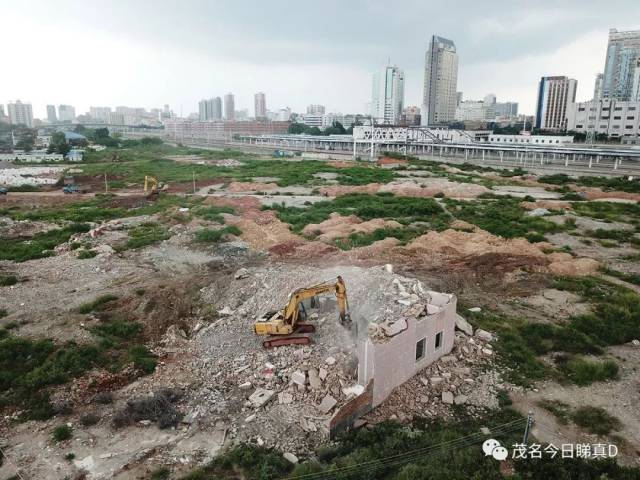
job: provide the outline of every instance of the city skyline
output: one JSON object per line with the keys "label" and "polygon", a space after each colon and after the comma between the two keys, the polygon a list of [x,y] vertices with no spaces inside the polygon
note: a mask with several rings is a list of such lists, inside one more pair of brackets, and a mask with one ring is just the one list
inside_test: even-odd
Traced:
{"label": "city skyline", "polygon": [[[115,1],[109,12],[94,12],[88,5],[69,0],[52,5],[42,1],[10,1],[3,8],[5,34],[23,38],[21,49],[9,49],[7,63],[26,75],[3,77],[3,103],[17,99],[33,104],[35,117],[46,118],[46,104],[70,104],[83,113],[93,105],[132,105],[150,108],[169,103],[178,115],[197,111],[198,101],[211,95],[210,91],[235,92],[236,108],[253,110],[255,91],[265,91],[273,110],[288,107],[301,113],[309,103],[323,103],[329,112],[365,112],[371,74],[389,59],[405,71],[405,104],[422,105],[424,53],[433,34],[454,40],[459,56],[459,90],[464,91],[466,98],[482,98],[486,92],[495,92],[498,98],[519,102],[521,113],[534,113],[536,85],[541,76],[566,75],[578,80],[577,100],[591,99],[595,75],[603,71],[609,28],[627,30],[640,28],[626,19],[640,18],[640,4],[624,2],[625,17],[619,16],[619,10],[595,4],[587,10],[583,2],[566,2],[559,6],[546,1],[524,7],[486,9],[469,1],[446,7],[408,0],[403,7],[384,12],[384,4],[373,2],[367,10],[335,3],[346,20],[354,24],[349,36],[337,35],[324,6],[296,10],[279,1],[257,6],[245,17],[237,5],[222,1],[214,7],[196,0],[175,12],[167,3],[154,3],[154,14],[143,26],[133,21],[149,5]],[[37,65],[30,59],[42,57],[40,47],[44,38],[52,51],[72,44],[83,64],[84,86],[60,74],[43,81],[38,72],[60,68],[54,56],[46,57]],[[286,10],[290,24],[298,33],[294,42],[267,20]],[[378,36],[372,26],[383,24],[387,35]],[[410,28],[418,17],[429,18],[417,28]],[[244,40],[256,48],[239,49]],[[28,39],[19,32],[35,32]]]}

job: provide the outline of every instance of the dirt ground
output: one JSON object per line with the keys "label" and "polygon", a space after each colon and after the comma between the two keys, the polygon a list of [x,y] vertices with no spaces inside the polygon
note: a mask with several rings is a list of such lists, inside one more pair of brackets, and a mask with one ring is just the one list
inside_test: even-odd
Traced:
{"label": "dirt ground", "polygon": [[[591,308],[580,296],[549,287],[551,275],[600,275],[602,265],[627,273],[640,273],[638,262],[627,260],[639,251],[629,242],[607,247],[587,235],[595,229],[632,230],[634,225],[620,222],[607,223],[569,213],[544,217],[559,224],[574,218],[577,230],[546,235],[548,242],[532,243],[522,238],[505,239],[458,220],[442,231],[430,231],[405,243],[391,237],[363,247],[340,251],[334,242],[355,233],[403,226],[390,219],[368,220],[334,214],[329,220],[307,226],[299,236],[263,204],[283,201],[294,207],[352,192],[431,197],[443,192],[448,197],[473,199],[485,192],[535,198],[526,208],[571,209],[568,205],[533,179],[514,179],[513,184],[491,190],[479,184],[454,182],[425,171],[402,171],[401,181],[354,186],[328,185],[316,196],[307,185],[280,189],[271,177],[254,178],[252,182],[201,181],[195,185],[205,205],[233,206],[236,214],[223,214],[226,225],[238,227],[242,233],[215,244],[196,243],[195,234],[205,223],[197,219],[169,225],[170,238],[140,249],[117,253],[113,249],[127,239],[127,229],[160,219],[160,215],[132,217],[107,223],[94,239],[85,233],[74,239],[89,242],[98,255],[81,260],[68,242],[58,247],[54,256],[18,263],[0,260],[0,273],[16,275],[17,284],[0,288],[0,306],[8,312],[1,325],[15,324],[11,334],[81,344],[93,341],[91,328],[99,324],[101,313],[79,314],[78,307],[105,294],[115,295],[108,312],[141,322],[144,342],[159,359],[153,374],[143,376],[128,367],[116,373],[97,368],[51,391],[54,402],[70,401],[72,410],[45,421],[17,422],[18,411],[8,411],[0,420],[0,443],[8,458],[0,467],[0,478],[8,478],[18,470],[27,478],[145,479],[154,468],[167,465],[173,472],[184,472],[213,458],[223,449],[241,442],[251,442],[306,456],[326,441],[331,412],[320,409],[325,396],[332,395],[340,407],[351,398],[349,391],[355,384],[354,346],[369,323],[400,314],[393,282],[420,282],[429,288],[456,294],[468,306],[475,306],[540,323],[562,322]],[[619,444],[622,463],[635,464],[640,448],[639,384],[640,347],[630,344],[608,348],[606,355],[617,360],[621,369],[619,379],[582,387],[546,381],[525,389],[505,381],[492,349],[496,341],[457,332],[452,354],[421,371],[364,418],[370,424],[391,419],[409,424],[416,417],[454,419],[460,409],[467,415],[479,415],[486,409],[497,409],[500,392],[508,392],[520,413],[534,412],[536,438],[555,443],[609,441]],[[253,330],[253,322],[265,312],[282,308],[293,289],[337,277],[345,277],[354,324],[345,326],[337,320],[335,300],[324,297],[310,313],[318,326],[313,345],[265,350]],[[570,423],[565,426],[537,403],[543,399],[558,399],[572,406],[592,405],[602,407],[622,421],[622,429],[606,439],[596,438]],[[146,419],[115,429],[114,420],[133,398],[156,396],[160,389],[169,387],[180,393],[174,405],[182,417],[175,427],[162,429]],[[0,207],[21,205],[50,206],[92,197],[52,193],[0,195]],[[0,219],[0,238],[20,238],[52,228],[45,222],[17,222]],[[112,200],[125,208],[136,208],[144,198],[126,190]],[[73,426],[72,439],[53,443],[51,430],[62,423]],[[297,386],[291,379],[298,372],[323,378],[317,385]],[[442,401],[445,389],[465,397],[465,404],[453,406]],[[113,393],[113,403],[97,403],[94,396],[103,390]],[[171,184],[169,192],[190,192],[191,182]],[[257,405],[252,395],[259,391],[270,397],[265,405]],[[95,425],[82,425],[81,417],[90,413],[98,416]],[[203,158],[189,154],[174,161],[200,163]],[[211,161],[231,168],[240,162],[231,159]],[[639,291],[639,287],[612,277],[605,277]],[[630,197],[607,191],[608,195],[630,202]],[[336,167],[354,166],[349,162],[329,162]]]}

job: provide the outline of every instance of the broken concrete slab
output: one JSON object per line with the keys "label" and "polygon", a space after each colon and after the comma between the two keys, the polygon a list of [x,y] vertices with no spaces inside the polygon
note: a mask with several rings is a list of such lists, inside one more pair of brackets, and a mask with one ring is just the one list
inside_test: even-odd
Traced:
{"label": "broken concrete slab", "polygon": [[288,461],[293,464],[297,464],[299,461],[298,457],[292,453],[288,452],[286,452],[283,454],[283,458],[284,458]]}
{"label": "broken concrete slab", "polygon": [[481,312],[481,308],[479,307],[471,307],[473,308],[469,308],[468,311],[476,313]]}
{"label": "broken concrete slab", "polygon": [[296,370],[292,375],[291,378],[292,382],[298,385],[305,386],[306,384],[306,377],[305,373],[300,370]]}
{"label": "broken concrete slab", "polygon": [[336,359],[332,356],[330,356],[326,358],[325,363],[330,366],[334,365],[336,363]]}
{"label": "broken concrete slab", "polygon": [[455,325],[456,329],[457,329],[465,333],[466,335],[471,336],[473,335],[473,328],[463,317],[458,314],[456,314]]}
{"label": "broken concrete slab", "polygon": [[453,404],[454,402],[454,397],[452,392],[448,391],[443,391],[441,397],[443,403],[448,404]]}
{"label": "broken concrete slab", "polygon": [[489,342],[493,340],[493,336],[491,333],[481,329],[478,329],[475,333],[476,337]]}
{"label": "broken concrete slab", "polygon": [[321,388],[322,386],[322,382],[320,378],[316,369],[315,368],[311,368],[308,372],[308,376],[309,384],[312,389],[317,390]]}
{"label": "broken concrete slab", "polygon": [[465,395],[461,395],[463,394],[455,396],[454,400],[454,404],[457,405],[461,405],[466,403],[468,399],[469,398]]}
{"label": "broken concrete slab", "polygon": [[245,418],[245,423],[249,423],[254,421],[256,418],[256,414],[252,414]]}
{"label": "broken concrete slab", "polygon": [[257,408],[264,406],[273,396],[276,393],[272,390],[258,388],[249,398],[249,400],[254,407]]}
{"label": "broken concrete slab", "polygon": [[319,370],[319,375],[318,373],[319,378],[323,381],[325,381],[328,375],[328,371],[324,368],[321,367]]}
{"label": "broken concrete slab", "polygon": [[380,327],[383,331],[386,336],[392,337],[402,332],[408,328],[406,319],[402,318],[392,323],[384,323],[380,324]]}
{"label": "broken concrete slab", "polygon": [[249,271],[245,268],[240,268],[235,272],[234,277],[236,280],[241,279],[247,278],[249,275]]}
{"label": "broken concrete slab", "polygon": [[248,390],[252,388],[252,383],[250,382],[244,382],[239,385],[239,388],[242,390]]}
{"label": "broken concrete slab", "polygon": [[319,410],[324,413],[328,413],[334,408],[337,403],[336,399],[330,395],[326,395],[318,407]]}

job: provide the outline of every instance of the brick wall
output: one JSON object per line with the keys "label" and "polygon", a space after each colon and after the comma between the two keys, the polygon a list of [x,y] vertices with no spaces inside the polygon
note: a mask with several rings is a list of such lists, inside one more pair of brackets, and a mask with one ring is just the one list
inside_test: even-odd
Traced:
{"label": "brick wall", "polygon": [[373,389],[374,381],[372,378],[367,385],[363,393],[359,395],[347,403],[337,410],[331,419],[330,424],[330,438],[334,438],[339,433],[351,427],[358,418],[371,410],[373,403]]}

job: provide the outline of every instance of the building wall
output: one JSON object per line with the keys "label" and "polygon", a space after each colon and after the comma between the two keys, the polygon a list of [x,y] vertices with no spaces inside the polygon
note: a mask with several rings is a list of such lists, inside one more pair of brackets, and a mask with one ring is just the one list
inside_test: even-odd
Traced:
{"label": "building wall", "polygon": [[201,141],[199,142],[218,141],[230,141],[235,134],[244,135],[255,135],[278,134],[287,133],[290,122],[261,122],[255,121],[237,122],[209,121],[205,122],[184,120],[185,119],[167,119],[165,122],[165,136],[169,139],[178,142]]}
{"label": "building wall", "polygon": [[[424,317],[407,321],[407,329],[384,341],[372,341],[369,337],[358,345],[358,384],[365,386],[373,379],[372,407],[376,407],[386,399],[393,389],[407,381],[417,373],[444,355],[450,353],[454,344],[455,333],[456,299],[455,295],[433,292],[429,292],[432,299],[428,308],[429,313]],[[424,356],[416,361],[416,345],[421,339],[425,339],[426,350]],[[442,345],[435,350],[435,343],[436,335],[442,331]]]}
{"label": "building wall", "polygon": [[491,134],[489,137],[489,143],[512,144],[516,144],[551,145],[573,143],[574,141],[574,136],[559,136],[537,135],[517,135]]}
{"label": "building wall", "polygon": [[621,101],[610,99],[602,99],[597,101],[573,103],[569,106],[567,114],[567,129],[583,133],[605,134],[610,137],[626,139],[638,137],[640,133],[640,101]]}

